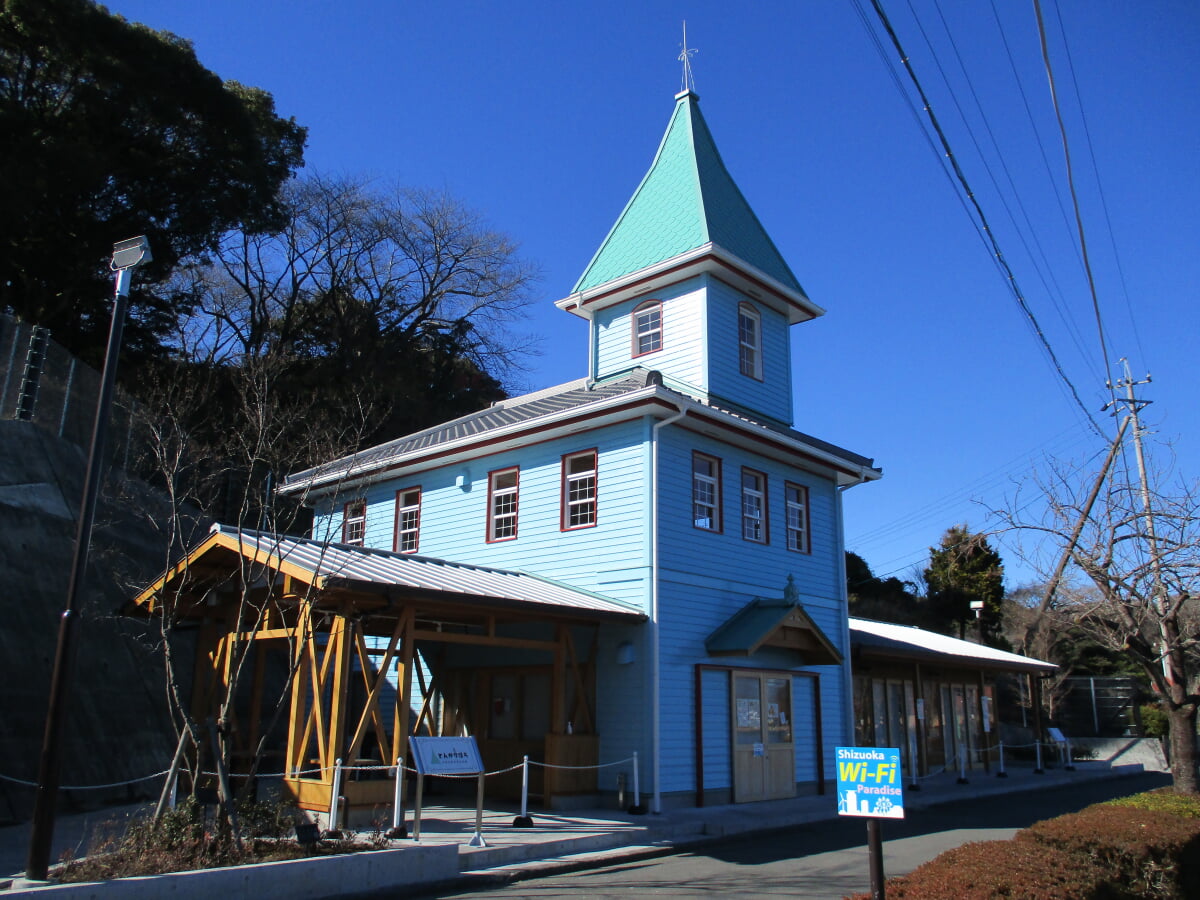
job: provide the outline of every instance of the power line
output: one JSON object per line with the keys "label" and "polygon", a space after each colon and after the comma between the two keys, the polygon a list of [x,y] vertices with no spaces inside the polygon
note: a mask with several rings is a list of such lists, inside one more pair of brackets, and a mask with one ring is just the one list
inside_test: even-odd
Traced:
{"label": "power line", "polygon": [[1005,258],[983,210],[961,168],[946,135],[920,82],[899,38],[879,0],[871,0],[872,6],[899,57],[941,147],[945,162],[950,168],[977,220],[981,235],[991,251],[994,264],[998,267],[1020,309],[1062,383],[1067,389],[1078,408],[1099,435],[1103,434],[1090,409],[1083,403],[1075,386],[1068,376],[1020,288],[1015,275]]}

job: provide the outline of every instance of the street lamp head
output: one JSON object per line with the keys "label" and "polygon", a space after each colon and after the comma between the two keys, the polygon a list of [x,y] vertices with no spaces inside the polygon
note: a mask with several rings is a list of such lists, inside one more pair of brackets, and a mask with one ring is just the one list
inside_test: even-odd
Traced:
{"label": "street lamp head", "polygon": [[114,251],[111,263],[111,268],[116,271],[133,268],[150,261],[152,256],[147,238],[144,235],[114,243]]}

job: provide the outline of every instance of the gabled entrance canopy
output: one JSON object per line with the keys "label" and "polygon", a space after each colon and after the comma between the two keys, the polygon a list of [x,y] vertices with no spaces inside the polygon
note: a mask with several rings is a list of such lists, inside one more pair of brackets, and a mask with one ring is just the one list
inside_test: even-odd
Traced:
{"label": "gabled entrance canopy", "polygon": [[793,581],[789,576],[789,584],[782,599],[756,598],[736,613],[708,637],[706,647],[710,656],[751,656],[764,646],[794,651],[801,655],[805,665],[831,665],[841,663],[842,657],[833,644],[802,608],[795,590]]}
{"label": "gabled entrance canopy", "polygon": [[[598,744],[594,714],[598,629],[604,623],[638,624],[645,614],[607,598],[529,574],[308,539],[214,526],[208,537],[134,599],[140,611],[198,627],[191,711],[194,722],[214,721],[235,776],[266,752],[283,762],[284,785],[302,809],[339,812],[332,804],[335,767],[389,764],[408,754],[408,737],[413,733],[475,735],[489,767],[519,762],[523,753],[547,763],[544,783],[536,786],[548,805],[555,794],[595,790],[575,769],[594,779]],[[353,779],[339,787],[348,814],[382,808],[392,800],[390,781]],[[510,716],[508,702],[527,703],[533,713],[517,721],[539,721],[536,733],[490,737],[498,710]],[[269,712],[279,686],[291,700],[286,730],[271,728]],[[521,677],[534,687],[515,699],[506,691],[503,710],[494,706],[499,690],[493,683]]]}

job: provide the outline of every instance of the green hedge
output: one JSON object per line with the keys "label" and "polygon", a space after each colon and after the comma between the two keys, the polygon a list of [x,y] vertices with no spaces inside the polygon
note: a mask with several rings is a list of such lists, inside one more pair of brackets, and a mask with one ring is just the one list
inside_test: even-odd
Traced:
{"label": "green hedge", "polygon": [[[1123,895],[1108,890],[1104,871],[1068,853],[1051,848],[1013,841],[971,842],[944,853],[919,867],[908,875],[889,879],[884,892],[889,900],[1061,900],[1121,900]],[[870,894],[858,894],[851,900],[870,900]]]}
{"label": "green hedge", "polygon": [[[1200,799],[1165,790],[1094,805],[1077,812],[1041,822],[1019,832],[1014,840],[967,844],[943,854],[906,875],[888,880],[885,891],[889,900],[1123,900],[1187,900],[1200,897]],[[869,894],[858,894],[850,900],[870,900]]]}

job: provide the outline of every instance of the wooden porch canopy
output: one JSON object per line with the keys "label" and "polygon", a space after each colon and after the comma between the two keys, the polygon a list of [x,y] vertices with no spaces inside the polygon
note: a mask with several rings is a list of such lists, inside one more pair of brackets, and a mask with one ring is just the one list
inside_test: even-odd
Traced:
{"label": "wooden porch canopy", "polygon": [[[262,652],[247,664],[251,649],[260,645],[284,651],[291,707],[286,736],[285,783],[302,807],[317,810],[329,808],[334,761],[367,758],[386,763],[408,754],[407,737],[424,721],[434,730],[431,697],[437,688],[415,662],[417,642],[544,653],[552,673],[547,762],[553,762],[550,735],[565,736],[569,719],[581,741],[593,731],[586,671],[572,637],[572,626],[644,622],[645,614],[607,598],[529,574],[373,549],[215,526],[208,537],[134,599],[138,610],[200,625],[192,713],[199,721],[214,715],[240,670],[252,671],[252,698],[245,722],[227,721],[238,714],[232,703],[225,706],[225,732],[235,751],[249,756],[259,741],[265,676]],[[379,805],[390,799],[390,783],[365,781],[342,786],[350,807]],[[386,717],[380,703],[393,671],[396,681],[394,713]],[[423,701],[413,722],[414,671]],[[574,706],[567,709],[568,695],[573,692]],[[594,666],[594,646],[586,665]],[[564,736],[554,747],[571,744]]]}

